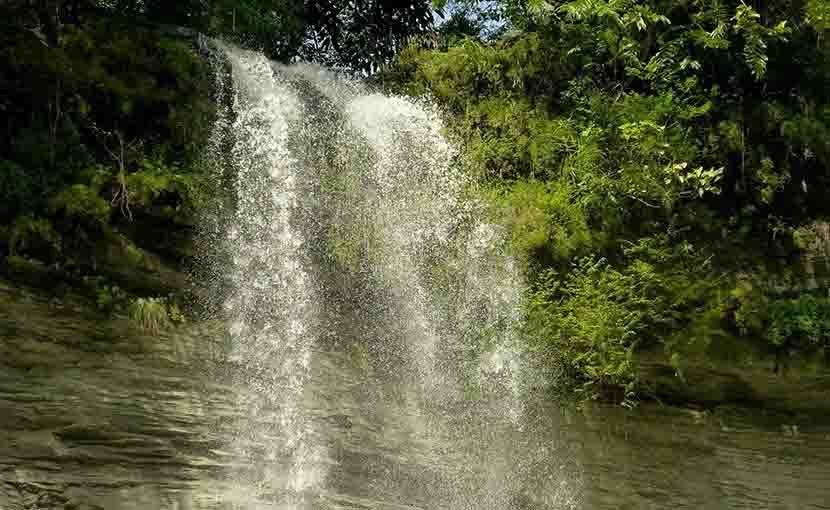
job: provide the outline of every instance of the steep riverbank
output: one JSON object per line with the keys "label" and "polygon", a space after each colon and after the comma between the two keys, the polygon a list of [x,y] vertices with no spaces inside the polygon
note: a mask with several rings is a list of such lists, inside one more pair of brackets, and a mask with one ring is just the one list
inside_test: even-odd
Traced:
{"label": "steep riverbank", "polygon": [[830,416],[830,403],[826,397],[830,392],[830,374],[824,365],[824,359],[815,360],[793,357],[786,369],[776,372],[777,361],[774,357],[745,359],[724,362],[708,357],[686,359],[681,373],[671,365],[666,356],[645,353],[638,356],[643,384],[648,389],[646,394],[663,403],[699,409],[715,409],[722,406],[742,408],[759,412],[811,419],[818,422],[826,422]]}

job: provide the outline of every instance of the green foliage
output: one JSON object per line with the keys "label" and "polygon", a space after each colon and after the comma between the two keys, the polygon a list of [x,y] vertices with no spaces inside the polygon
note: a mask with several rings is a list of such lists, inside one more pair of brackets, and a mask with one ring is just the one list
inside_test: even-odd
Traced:
{"label": "green foliage", "polygon": [[818,220],[830,216],[830,144],[830,98],[824,85],[830,78],[830,49],[822,41],[828,2],[750,4],[735,0],[708,0],[683,3],[576,0],[571,2],[507,0],[497,2],[507,27],[495,39],[445,37],[446,46],[409,46],[383,79],[395,91],[431,97],[445,108],[449,132],[461,149],[459,161],[486,183],[496,220],[509,227],[514,254],[523,261],[533,286],[528,335],[540,350],[555,358],[592,391],[607,387],[636,388],[638,352],[661,347],[679,374],[686,354],[725,337],[771,349],[809,350],[824,341],[821,298],[803,292],[804,283],[759,284],[791,272],[782,261],[800,259],[809,275],[814,262],[828,256],[826,227]]}
{"label": "green foliage", "polygon": [[[207,67],[189,45],[178,41],[160,39],[149,31],[138,29],[125,29],[102,23],[69,32],[61,49],[64,58],[70,63],[84,64],[66,71],[80,97],[76,107],[83,123],[105,132],[120,132],[126,141],[142,140],[162,149],[174,158],[195,158],[209,130],[213,107],[209,97],[209,76]],[[96,148],[100,151],[105,142],[96,136]]]}
{"label": "green foliage", "polygon": [[756,282],[740,280],[730,295],[735,303],[733,319],[741,335],[763,339],[768,346],[775,350],[786,349],[795,349],[808,352],[819,348],[830,347],[830,298],[807,293],[792,297],[783,296]]}
{"label": "green foliage", "polygon": [[792,235],[793,241],[796,247],[808,258],[817,257],[830,257],[830,223],[819,220],[793,230]]}
{"label": "green foliage", "polygon": [[109,223],[111,208],[110,204],[98,195],[94,189],[86,185],[76,184],[62,191],[49,202],[49,211],[52,215],[80,223],[93,228],[102,228]]}
{"label": "green foliage", "polygon": [[509,226],[512,234],[512,245],[515,253],[521,257],[532,257],[538,260],[557,261],[566,261],[592,244],[592,234],[588,226],[588,221],[585,210],[575,200],[577,194],[566,184],[547,183],[538,181],[519,181],[500,192],[492,192],[491,202],[496,205],[496,213],[501,222]]}
{"label": "green foliage", "polygon": [[104,284],[99,281],[96,287],[96,307],[103,313],[111,316],[125,311],[129,301],[128,295],[116,285],[110,285]]}
{"label": "green foliage", "polygon": [[821,34],[830,28],[830,3],[825,0],[807,0],[805,3],[805,14],[806,22],[817,32]]}
{"label": "green foliage", "polygon": [[[0,97],[5,98],[0,111],[1,123],[0,151],[5,155],[0,164],[0,221],[10,221],[17,215],[75,214],[105,224],[102,203],[94,200],[93,193],[108,201],[119,171],[132,172],[138,160],[145,159],[144,148],[153,148],[147,156],[171,168],[174,163],[190,168],[209,134],[214,108],[210,96],[210,73],[203,60],[189,44],[161,37],[149,30],[133,25],[121,25],[108,19],[90,19],[85,24],[73,23],[63,25],[57,41],[46,42],[27,36],[27,30],[7,30],[0,38]],[[88,186],[91,192],[74,186]]]}
{"label": "green foliage", "polygon": [[769,326],[764,337],[775,346],[790,346],[805,349],[830,346],[830,298],[807,294],[790,299],[779,299],[771,302],[769,312]]}
{"label": "green foliage", "polygon": [[737,6],[734,18],[734,30],[744,36],[744,46],[743,53],[745,61],[754,76],[759,79],[766,75],[768,59],[767,52],[768,40],[786,41],[786,36],[790,32],[786,20],[782,20],[772,28],[768,28],[760,23],[761,15],[752,7],[744,3]]}
{"label": "green foliage", "polygon": [[194,182],[194,177],[190,174],[185,173],[178,165],[165,165],[164,163],[145,159],[140,162],[137,170],[126,177],[126,184],[130,194],[131,205],[140,210],[173,219],[184,219],[190,217],[194,214],[197,202],[198,188]]}
{"label": "green foliage", "polygon": [[769,305],[769,299],[760,286],[747,279],[743,279],[738,281],[731,293],[731,297],[736,303],[733,314],[733,320],[739,329],[739,333],[744,336],[750,333],[758,334],[764,330],[766,316]]}
{"label": "green foliage", "polygon": [[199,158],[212,125],[215,108],[211,96],[211,72],[194,40],[188,41],[162,36],[158,28],[146,28],[143,22],[106,15],[104,11],[73,13],[63,9],[69,3],[56,5],[59,24],[48,28],[37,14],[35,4],[14,3],[0,6],[0,108],[0,224],[16,225],[12,251],[83,274],[95,273],[102,256],[152,271],[152,266],[133,242],[114,231],[139,238],[146,225],[174,230],[192,222],[199,199]]}
{"label": "green foliage", "polygon": [[534,342],[548,345],[550,350],[559,354],[560,360],[582,383],[587,396],[596,396],[610,388],[623,387],[629,399],[638,385],[638,371],[635,357],[636,349],[661,345],[677,360],[677,346],[672,343],[672,332],[692,329],[719,283],[707,275],[707,262],[691,247],[673,243],[670,237],[660,236],[654,238],[645,238],[627,247],[619,267],[615,267],[607,259],[591,256],[574,259],[573,264],[562,274],[550,269],[540,272],[530,300],[530,321]]}
{"label": "green foliage", "polygon": [[157,333],[169,328],[175,324],[184,322],[185,318],[179,307],[170,299],[149,297],[147,298],[137,298],[131,301],[127,308],[128,317],[142,328],[151,333]]}
{"label": "green foliage", "polygon": [[166,302],[168,315],[170,322],[177,325],[184,324],[187,320],[185,315],[178,304],[175,301],[172,296],[168,297]]}
{"label": "green foliage", "polygon": [[135,322],[141,327],[147,331],[155,333],[161,331],[169,326],[169,319],[167,309],[163,301],[157,298],[135,298],[129,305],[127,310],[129,318]]}
{"label": "green foliage", "polygon": [[12,226],[9,241],[9,255],[23,255],[49,262],[57,260],[63,250],[60,236],[47,219],[25,216],[17,219]]}
{"label": "green foliage", "polygon": [[605,386],[624,386],[632,390],[636,380],[636,370],[631,356],[638,340],[638,333],[644,329],[649,302],[647,294],[648,282],[637,282],[633,277],[608,268],[605,260],[586,258],[578,262],[561,284],[555,273],[543,273],[540,280],[541,288],[535,293],[531,302],[531,317],[538,317],[537,334],[541,334],[546,341],[551,342],[566,364],[585,384],[584,388],[594,395]]}

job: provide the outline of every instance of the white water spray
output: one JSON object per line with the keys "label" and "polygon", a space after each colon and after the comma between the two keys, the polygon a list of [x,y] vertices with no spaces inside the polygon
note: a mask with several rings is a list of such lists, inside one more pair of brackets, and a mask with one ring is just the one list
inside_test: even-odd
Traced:
{"label": "white water spray", "polygon": [[[470,197],[473,183],[454,163],[455,150],[442,134],[442,125],[435,111],[409,100],[367,92],[360,83],[339,79],[318,67],[277,67],[260,54],[222,47],[232,76],[231,100],[220,117],[212,147],[214,160],[227,159],[233,177],[232,212],[225,210],[220,244],[228,258],[215,273],[224,279],[224,314],[241,418],[227,447],[240,461],[232,476],[236,490],[227,498],[241,508],[342,508],[331,502],[347,497],[337,485],[348,428],[335,438],[327,425],[326,394],[336,390],[320,379],[329,353],[357,347],[368,355],[367,374],[384,385],[406,387],[406,393],[385,414],[423,447],[425,475],[436,485],[434,494],[423,494],[421,503],[434,508],[475,507],[496,510],[515,508],[522,481],[509,473],[514,463],[498,443],[482,445],[476,455],[499,452],[488,466],[464,467],[465,460],[452,458],[444,443],[465,439],[469,431],[522,430],[522,355],[514,334],[521,319],[522,279],[505,251],[502,233],[484,220],[483,204]],[[360,416],[347,416],[341,420],[346,428]]]}
{"label": "white water spray", "polygon": [[319,465],[324,455],[324,447],[313,440],[312,425],[305,411],[304,395],[315,337],[313,333],[315,290],[303,262],[304,233],[292,225],[298,201],[297,184],[298,163],[288,149],[289,130],[300,114],[297,98],[274,73],[271,62],[260,54],[227,49],[233,80],[232,112],[236,115],[231,125],[234,141],[230,161],[236,176],[235,210],[224,240],[232,257],[227,274],[232,290],[224,305],[232,348],[229,359],[239,366],[237,384],[243,387],[239,404],[245,417],[237,427],[238,435],[231,447],[240,453],[246,466],[239,473],[243,493],[253,501],[260,497],[252,487],[274,487],[278,491],[273,499],[294,506],[305,501],[309,492],[320,486],[325,475]]}

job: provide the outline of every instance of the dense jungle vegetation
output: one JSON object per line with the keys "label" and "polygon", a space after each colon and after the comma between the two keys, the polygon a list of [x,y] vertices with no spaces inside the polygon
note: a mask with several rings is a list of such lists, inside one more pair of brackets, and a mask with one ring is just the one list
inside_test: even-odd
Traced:
{"label": "dense jungle vegetation", "polygon": [[432,26],[432,8],[425,1],[407,5],[371,0],[344,5],[326,1],[184,1],[11,0],[0,2],[0,272],[8,278],[45,287],[60,295],[61,289],[82,287],[104,313],[128,314],[144,325],[159,326],[184,320],[181,307],[189,288],[181,270],[193,269],[196,218],[216,185],[200,156],[210,135],[214,114],[212,73],[197,32],[261,50],[274,59],[315,61],[368,74],[389,61],[411,36]]}
{"label": "dense jungle vegetation", "polygon": [[45,1],[0,3],[0,130],[0,253],[6,274],[20,274],[34,262],[86,281],[103,310],[124,309],[149,321],[154,307],[180,321],[177,298],[141,284],[118,269],[126,264],[149,274],[168,262],[182,268],[192,259],[183,242],[192,234],[201,194],[209,192],[198,159],[213,117],[209,74],[194,42],[166,36],[157,29],[165,24],[184,26],[261,50],[281,61],[309,60],[352,70],[395,92],[428,97],[446,113],[448,134],[460,149],[458,163],[477,176],[495,219],[507,227],[515,255],[525,268],[531,288],[526,334],[535,353],[562,369],[586,397],[609,395],[625,400],[653,391],[641,369],[648,359],[666,360],[680,380],[689,364],[701,359],[732,363],[769,358],[781,374],[798,358],[825,367],[830,346],[830,300],[825,272],[830,248],[830,172],[830,48],[824,34],[830,27],[830,1],[675,1],[577,0],[570,2],[523,0],[397,3],[372,0],[349,2],[217,1]]}
{"label": "dense jungle vegetation", "polygon": [[629,396],[650,391],[638,368],[651,353],[668,360],[682,379],[687,361],[701,357],[739,363],[746,352],[775,359],[774,370],[784,372],[791,358],[823,359],[830,344],[830,299],[821,272],[826,263],[828,200],[828,122],[830,118],[830,49],[824,36],[830,22],[830,4],[819,0],[799,2],[577,0],[570,2],[508,0],[457,6],[442,36],[429,46],[409,46],[384,78],[408,94],[428,95],[443,106],[450,121],[450,132],[462,149],[461,163],[484,180],[497,217],[509,226],[515,251],[527,267],[533,287],[527,333],[538,352],[562,363],[589,397],[623,387]]}

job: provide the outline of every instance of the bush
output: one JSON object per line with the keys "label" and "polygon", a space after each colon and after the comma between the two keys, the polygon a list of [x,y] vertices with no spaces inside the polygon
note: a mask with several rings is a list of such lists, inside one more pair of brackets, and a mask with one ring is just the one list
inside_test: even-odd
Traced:
{"label": "bush", "polygon": [[494,192],[493,201],[496,205],[497,214],[503,223],[510,227],[512,235],[511,243],[515,253],[521,258],[532,258],[559,261],[566,261],[590,245],[592,238],[587,222],[586,212],[573,200],[573,192],[568,185],[557,183],[547,183],[536,181],[520,181],[499,192]]}
{"label": "bush", "polygon": [[733,305],[732,319],[740,335],[753,337],[764,341],[766,345],[776,351],[791,349],[807,352],[830,346],[830,297],[804,293],[791,297],[777,294],[770,289],[748,279],[741,279],[731,293]]}
{"label": "bush", "polygon": [[805,350],[812,350],[817,348],[830,346],[830,299],[807,294],[791,299],[772,300],[769,311],[769,324],[765,337],[772,344],[779,347],[788,346],[796,347]]}
{"label": "bush", "polygon": [[142,328],[150,332],[156,333],[169,328],[176,324],[180,324],[185,322],[185,317],[179,306],[175,303],[173,297],[171,296],[165,298],[152,297],[146,298],[136,298],[129,305],[127,309],[128,317]]}
{"label": "bush", "polygon": [[9,241],[9,249],[10,255],[25,255],[46,262],[52,262],[58,259],[62,251],[61,238],[47,219],[24,216],[16,220],[12,226]]}
{"label": "bush", "polygon": [[100,229],[109,223],[111,212],[111,207],[109,203],[98,195],[94,189],[87,185],[77,184],[62,191],[50,201],[50,212],[72,222],[77,222],[85,226]]}
{"label": "bush", "polygon": [[[114,184],[114,166],[127,173],[136,169],[145,147],[151,148],[153,158],[169,164],[175,161],[189,166],[199,157],[212,128],[215,106],[211,98],[211,69],[189,43],[159,36],[155,31],[97,16],[91,16],[82,24],[67,23],[61,26],[60,44],[45,44],[36,37],[27,37],[25,30],[6,30],[0,36],[3,58],[0,85],[0,111],[4,136],[0,140],[0,221],[5,223],[17,215],[61,215],[73,222],[87,221],[86,227],[96,226],[109,221],[109,190],[104,187]],[[106,170],[93,178],[86,178],[90,170]]]}
{"label": "bush", "polygon": [[752,334],[762,336],[768,316],[769,304],[769,298],[761,286],[747,279],[740,279],[730,293],[730,297],[734,304],[732,316],[735,325],[738,329],[738,333],[742,336]]}
{"label": "bush", "polygon": [[646,330],[658,320],[665,307],[659,293],[659,276],[645,262],[621,272],[611,267],[606,260],[588,256],[576,262],[568,276],[561,280],[555,273],[548,271],[542,275],[539,288],[532,298],[531,314],[544,314],[541,320],[547,341],[552,342],[570,368],[584,383],[584,390],[594,397],[604,388],[625,387],[630,393],[635,387],[637,376],[632,354],[638,344],[643,341]]}
{"label": "bush", "polygon": [[123,311],[128,301],[128,297],[126,293],[116,285],[107,285],[103,284],[96,287],[96,305],[98,310],[108,315],[113,315]]}
{"label": "bush", "polygon": [[674,364],[679,363],[679,354],[689,340],[680,333],[702,325],[699,318],[707,318],[703,310],[709,306],[719,284],[702,255],[666,235],[642,239],[626,248],[620,261],[615,264],[595,255],[576,259],[564,275],[552,269],[543,270],[537,279],[529,303],[528,326],[531,339],[549,352],[553,352],[565,369],[581,382],[584,395],[589,399],[609,391],[624,388],[626,401],[634,396],[638,385],[638,370],[635,361],[636,350],[660,345],[670,354]]}
{"label": "bush", "polygon": [[194,211],[196,201],[195,197],[196,189],[192,176],[186,174],[176,165],[166,165],[158,161],[144,160],[140,163],[138,171],[127,175],[126,184],[130,194],[131,204],[134,208],[148,212],[152,209],[166,217],[171,218],[190,215]]}
{"label": "bush", "polygon": [[142,328],[150,332],[158,332],[168,328],[171,324],[166,304],[161,298],[136,298],[130,304],[127,311],[129,318],[135,322]]}

